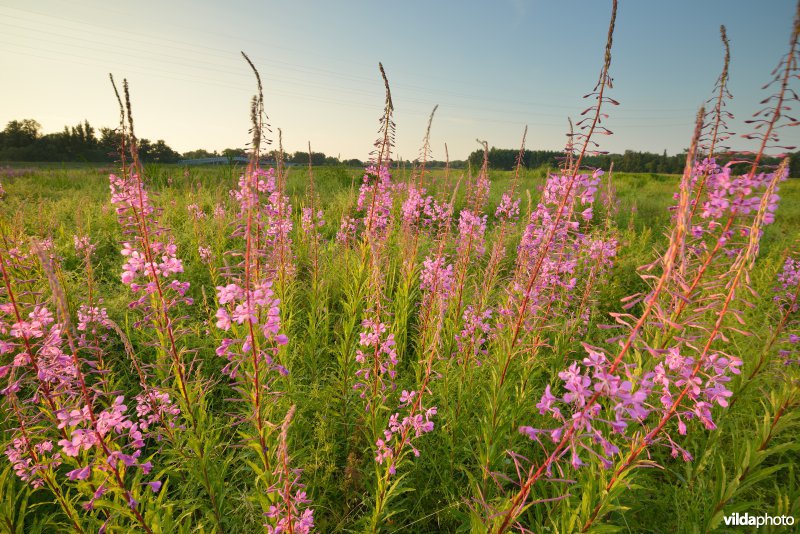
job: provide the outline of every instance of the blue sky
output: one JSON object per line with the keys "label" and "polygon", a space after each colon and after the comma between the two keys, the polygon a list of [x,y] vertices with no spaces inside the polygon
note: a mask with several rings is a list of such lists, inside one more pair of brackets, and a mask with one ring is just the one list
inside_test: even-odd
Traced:
{"label": "blue sky", "polygon": [[[580,98],[594,87],[600,69],[611,4],[610,0],[523,1],[301,1],[288,2],[232,0],[225,2],[139,0],[135,2],[40,0],[35,2],[0,0],[0,70],[3,74],[0,125],[12,119],[35,118],[47,133],[86,119],[96,126],[115,126],[119,116],[106,73],[130,79],[138,136],[163,139],[180,151],[244,146],[248,139],[249,101],[255,82],[238,51],[247,51],[265,81],[266,108],[273,126],[281,128],[287,151],[304,150],[309,140],[314,150],[344,157],[367,158],[382,110],[383,88],[376,64],[383,62],[391,84],[396,111],[398,156],[416,158],[431,108],[439,104],[432,130],[433,157],[443,159],[446,142],[452,159],[461,159],[477,147],[476,138],[488,140],[490,146],[518,147],[524,125],[529,125],[528,148],[562,149],[568,116],[575,118],[588,104]],[[795,6],[790,0],[739,1],[735,0],[620,0],[611,71],[615,86],[610,95],[621,102],[606,123],[615,135],[601,139],[605,151],[631,149],[675,153],[687,146],[696,109],[709,96],[723,64],[718,25],[726,24],[732,47],[731,84],[734,133],[747,133],[746,120],[764,96],[760,89],[787,48]],[[786,132],[783,141],[800,146],[800,132]],[[735,141],[734,148],[750,148],[746,141]]]}

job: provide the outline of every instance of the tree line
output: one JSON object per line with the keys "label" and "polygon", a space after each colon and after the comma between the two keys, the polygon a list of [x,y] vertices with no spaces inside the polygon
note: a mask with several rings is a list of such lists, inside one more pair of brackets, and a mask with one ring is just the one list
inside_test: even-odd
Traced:
{"label": "tree line", "polygon": [[[627,150],[622,154],[591,155],[584,157],[583,164],[588,167],[608,169],[613,161],[614,170],[620,172],[630,172],[668,174],[682,174],[686,161],[686,152],[668,156],[665,150],[662,154]],[[522,165],[528,168],[546,167],[557,168],[564,163],[565,155],[562,151],[525,150]],[[519,149],[504,149],[493,147],[488,151],[489,168],[495,169],[512,170],[516,165],[516,161],[519,153]],[[790,153],[790,176],[800,176],[800,152]],[[476,150],[469,155],[468,162],[474,169],[482,164],[485,153],[481,150]],[[717,156],[717,162],[723,165],[738,157],[725,154]],[[764,158],[764,164],[778,164],[779,160],[775,158]]]}
{"label": "tree line", "polygon": [[[33,119],[11,120],[0,134],[0,160],[11,161],[31,161],[54,162],[68,161],[87,162],[104,162],[117,160],[121,141],[120,133],[116,130],[104,127],[97,130],[87,120],[72,127],[65,126],[61,132],[43,134],[39,123]],[[152,162],[167,163],[177,162],[182,158],[180,154],[168,146],[164,140],[152,141],[143,137],[139,142],[139,152],[143,160]]]}
{"label": "tree line", "polygon": [[[86,121],[71,127],[65,126],[61,132],[43,134],[41,125],[36,121],[31,119],[9,121],[0,135],[0,161],[51,162],[112,162],[117,160],[121,141],[120,133],[114,129],[102,127],[98,130]],[[153,163],[177,163],[182,160],[221,157],[231,160],[236,157],[247,157],[247,151],[243,148],[227,148],[219,152],[200,149],[179,153],[173,149],[162,139],[154,141],[142,137],[138,140],[139,156],[143,161]],[[338,157],[332,157],[320,152],[311,152],[311,163],[315,166],[344,164],[358,166],[364,165],[362,161],[355,159],[341,161]],[[300,165],[307,165],[309,161],[309,152],[299,151],[282,155],[285,162]],[[277,150],[264,155],[269,159],[277,160],[278,156]]]}
{"label": "tree line", "polygon": [[[117,160],[121,141],[119,131],[104,127],[97,130],[87,120],[72,127],[65,126],[61,132],[43,134],[39,123],[31,119],[9,121],[0,135],[0,161],[59,162],[112,162]],[[621,154],[611,154],[587,156],[583,162],[586,166],[608,169],[613,161],[615,171],[620,172],[641,172],[665,174],[682,174],[685,163],[685,153],[670,155],[628,150]],[[140,157],[143,161],[153,163],[177,163],[182,160],[218,157],[234,158],[248,156],[244,148],[227,148],[219,152],[200,149],[189,151],[182,154],[174,150],[162,139],[154,141],[143,138],[138,140]],[[549,150],[524,150],[523,165],[527,168],[551,167],[556,168],[563,164],[564,152]],[[508,170],[515,168],[518,150],[492,147],[488,152],[489,167],[493,169]],[[313,166],[334,165],[361,166],[365,163],[358,159],[342,159],[319,152],[311,152],[311,162]],[[475,150],[466,160],[450,161],[450,167],[463,169],[468,164],[475,168],[480,167],[484,157],[483,150]],[[306,166],[309,162],[309,152],[298,151],[282,155],[285,163]],[[790,154],[790,176],[800,176],[800,151]],[[446,164],[441,161],[429,161],[426,165],[430,168],[440,168]],[[279,155],[275,150],[265,155],[276,162]],[[723,164],[730,160],[730,156],[723,155],[718,158]],[[405,160],[404,164],[410,167],[413,163]],[[778,163],[768,158],[765,163]]]}

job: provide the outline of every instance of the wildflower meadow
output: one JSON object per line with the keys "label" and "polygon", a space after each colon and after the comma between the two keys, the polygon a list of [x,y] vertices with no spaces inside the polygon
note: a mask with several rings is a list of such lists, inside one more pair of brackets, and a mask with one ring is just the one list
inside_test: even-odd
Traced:
{"label": "wildflower meadow", "polygon": [[[108,93],[119,102],[119,153],[114,168],[50,166],[0,174],[0,527],[1,533],[357,532],[732,532],[750,516],[769,517],[764,529],[792,532],[800,522],[800,181],[791,176],[783,134],[800,123],[791,116],[798,97],[800,16],[788,30],[786,51],[766,85],[745,133],[729,131],[729,40],[723,27],[718,80],[687,130],[683,175],[633,174],[586,166],[586,159],[601,152],[607,120],[617,106],[612,79],[617,0],[612,1],[606,43],[596,43],[599,77],[587,74],[584,110],[570,133],[559,168],[525,168],[526,131],[520,132],[520,152],[514,171],[492,170],[485,141],[483,164],[465,170],[428,167],[437,120],[434,107],[413,167],[395,161],[391,65],[380,65],[374,80],[386,90],[371,159],[364,168],[284,164],[281,131],[269,124],[269,82],[244,53],[242,65],[255,75],[249,164],[211,168],[143,164],[134,125],[137,109],[148,105],[125,80],[111,77]],[[729,150],[733,136],[749,144],[748,152]],[[268,148],[280,156],[272,163],[262,158]]]}

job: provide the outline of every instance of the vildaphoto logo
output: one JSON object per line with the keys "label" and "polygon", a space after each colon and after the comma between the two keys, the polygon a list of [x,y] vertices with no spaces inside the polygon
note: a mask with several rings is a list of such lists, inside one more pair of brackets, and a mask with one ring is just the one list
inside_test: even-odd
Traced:
{"label": "vildaphoto logo", "polygon": [[795,518],[792,516],[780,515],[782,516],[771,516],[767,514],[759,515],[752,515],[746,512],[742,514],[736,513],[724,516],[724,522],[726,526],[754,526],[758,528],[762,526],[793,526],[795,523]]}

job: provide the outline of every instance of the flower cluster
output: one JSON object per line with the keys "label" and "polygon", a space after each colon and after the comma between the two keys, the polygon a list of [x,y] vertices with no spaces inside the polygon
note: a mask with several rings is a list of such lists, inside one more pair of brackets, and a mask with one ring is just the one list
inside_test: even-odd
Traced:
{"label": "flower cluster", "polygon": [[357,215],[353,217],[346,215],[342,218],[342,222],[337,235],[337,241],[344,244],[353,242],[356,238],[359,231],[363,230],[369,234],[370,238],[384,236],[392,221],[393,187],[389,170],[387,166],[376,167],[372,165],[366,169],[359,192],[356,209]]}
{"label": "flower cluster", "polygon": [[126,258],[121,276],[122,282],[130,287],[133,292],[142,294],[139,299],[131,303],[130,307],[138,307],[144,310],[147,315],[150,311],[150,297],[155,294],[162,300],[163,310],[169,309],[181,303],[192,304],[193,300],[185,295],[191,283],[181,281],[175,276],[183,272],[183,263],[177,256],[177,248],[173,241],[161,239],[164,230],[158,227],[155,221],[156,211],[143,187],[139,176],[134,173],[124,177],[110,175],[111,202],[115,205],[120,222],[127,232],[133,235],[134,240],[123,242],[121,253]]}
{"label": "flower cluster", "polygon": [[86,255],[91,256],[96,249],[96,245],[93,244],[88,236],[84,235],[83,236],[73,235],[74,246],[77,252]]}
{"label": "flower cluster", "polygon": [[[599,241],[580,232],[581,226],[579,219],[590,221],[593,217],[592,207],[603,170],[596,170],[592,175],[582,174],[571,176],[551,174],[544,186],[541,200],[531,215],[518,247],[517,264],[517,275],[513,285],[514,295],[530,309],[534,310],[554,304],[567,305],[568,301],[561,298],[560,290],[568,296],[577,285],[581,265],[595,264]],[[600,245],[600,250],[613,246],[611,241],[608,245]],[[576,213],[582,206],[586,206],[581,212]]]}
{"label": "flower cluster", "polygon": [[[174,276],[184,272],[182,260],[176,257],[177,247],[173,242],[166,243],[155,241],[150,243],[148,252],[143,251],[130,242],[124,242],[121,253],[126,259],[121,277],[122,282],[130,287],[132,291],[144,294],[131,306],[141,306],[147,303],[149,296],[165,288],[171,289],[174,293],[168,302],[170,307],[178,303],[193,304],[193,299],[184,296],[189,288],[190,282],[182,282]],[[163,278],[164,282],[158,283]]]}
{"label": "flower cluster", "polygon": [[213,211],[213,217],[218,220],[224,219],[226,215],[226,213],[224,205],[220,203],[216,203],[214,206]]}
{"label": "flower cluster", "polygon": [[796,259],[788,256],[781,271],[778,275],[778,280],[780,287],[776,289],[776,294],[774,299],[779,305],[783,311],[794,313],[800,310],[800,304],[797,297],[797,289],[800,284],[800,259]]}
{"label": "flower cluster", "polygon": [[453,265],[446,263],[446,256],[439,255],[434,258],[428,257],[423,261],[423,266],[420,276],[420,286],[423,293],[424,302],[428,302],[432,298],[442,301],[446,301],[450,296],[452,292],[454,279],[453,270]]}
{"label": "flower cluster", "polygon": [[266,524],[268,534],[285,534],[291,532],[298,534],[307,534],[313,531],[314,525],[313,509],[309,508],[305,508],[311,501],[307,497],[306,492],[301,489],[297,489],[295,493],[291,496],[291,500],[288,504],[281,500],[271,506],[265,515],[274,521],[274,524]]}
{"label": "flower cluster", "polygon": [[[237,203],[240,207],[240,216],[246,215],[247,210],[251,208],[257,208],[260,202],[260,194],[264,193],[270,194],[276,190],[276,177],[274,168],[264,169],[258,167],[240,176],[238,182],[238,189],[230,190],[230,195]],[[224,217],[224,206],[217,204],[214,210],[214,216],[218,218]]]}
{"label": "flower cluster", "polygon": [[499,221],[507,221],[514,222],[519,218],[520,210],[520,199],[513,200],[511,196],[508,192],[504,192],[501,198],[501,201],[495,212],[495,218]]}
{"label": "flower cluster", "polygon": [[[712,159],[695,166],[697,173],[709,173],[706,185],[708,192],[708,199],[702,205],[701,216],[706,219],[719,220],[728,214],[745,215],[758,209],[761,199],[757,191],[766,187],[772,181],[773,173],[759,173],[752,176],[748,174],[737,177],[732,176],[730,165],[721,167]],[[773,214],[780,198],[775,194],[768,204],[768,211]],[[764,222],[768,224],[774,221],[773,217]]]}
{"label": "flower cluster", "polygon": [[402,204],[401,209],[403,224],[408,227],[415,227],[420,221],[422,215],[427,207],[428,209],[433,200],[431,196],[425,196],[426,190],[423,188],[417,188],[413,183],[408,185],[406,197]]}
{"label": "flower cluster", "polygon": [[84,347],[88,346],[87,334],[105,343],[108,339],[108,331],[110,324],[106,308],[97,306],[89,306],[86,304],[81,304],[77,311],[77,320],[76,330],[80,332],[78,340],[79,346]]}
{"label": "flower cluster", "polygon": [[273,472],[275,480],[268,492],[277,496],[265,514],[272,522],[265,524],[268,533],[273,534],[291,533],[306,534],[312,531],[314,524],[313,509],[309,508],[310,501],[305,491],[305,487],[300,481],[301,470],[289,468],[291,459],[288,448],[288,432],[296,407],[292,406],[286,414],[278,437],[276,466]]}
{"label": "flower cluster", "polygon": [[190,218],[196,221],[198,221],[206,218],[206,214],[199,205],[195,203],[190,203],[192,204],[187,205],[187,211]]}
{"label": "flower cluster", "polygon": [[325,225],[324,214],[323,210],[319,209],[315,214],[311,207],[302,207],[301,222],[301,226],[304,233],[308,234]]}
{"label": "flower cluster", "polygon": [[393,201],[393,190],[391,176],[388,167],[384,166],[377,168],[373,166],[369,166],[364,173],[357,203],[357,211],[363,213],[363,226],[369,232],[380,234],[386,231],[391,223],[391,212]]}
{"label": "flower cluster", "polygon": [[367,399],[366,407],[368,411],[374,407],[373,403],[377,402],[381,405],[385,400],[385,393],[387,389],[394,390],[395,367],[398,363],[395,345],[394,334],[387,334],[388,327],[378,320],[370,319],[363,319],[362,324],[363,329],[360,335],[359,347],[356,351],[356,361],[363,366],[355,372],[357,378],[362,381],[354,384],[353,389],[360,392],[360,398]]}
{"label": "flower cluster", "polygon": [[474,252],[477,256],[481,256],[485,251],[485,246],[484,242],[487,219],[486,215],[477,215],[469,210],[461,210],[459,218],[458,229],[459,229],[457,250],[460,257],[464,258],[468,257]]}
{"label": "flower cluster", "polygon": [[774,299],[784,317],[783,335],[779,341],[781,345],[778,353],[785,365],[800,364],[800,335],[796,334],[800,321],[798,314],[800,310],[800,265],[800,260],[790,256],[786,259],[783,267],[778,276],[779,286],[775,288],[775,295]]}
{"label": "flower cluster", "polygon": [[[758,211],[763,192],[776,177],[774,173],[745,174],[737,177],[733,175],[730,165],[720,166],[714,158],[705,160],[693,166],[690,184],[701,183],[706,192],[705,200],[693,199],[693,209],[697,210],[700,218],[692,221],[691,234],[696,239],[700,239],[707,235],[715,235],[715,231],[726,225],[726,219],[744,217]],[[771,224],[774,220],[774,214],[780,199],[777,185],[767,202],[764,224]],[[734,236],[734,229],[728,229],[716,237],[720,245],[725,246]],[[701,243],[693,245],[693,249],[705,250],[707,246]],[[736,254],[736,249],[729,247],[729,254]],[[777,177],[779,182],[785,180],[785,175]],[[743,228],[739,231],[746,236],[747,228]]]}
{"label": "flower cluster", "polygon": [[479,367],[482,363],[478,356],[484,356],[488,352],[485,346],[487,342],[490,338],[494,328],[491,322],[493,311],[491,308],[486,309],[481,312],[472,305],[468,305],[464,311],[463,316],[463,328],[456,336],[458,352],[461,356],[461,361],[464,363],[470,362]]}
{"label": "flower cluster", "polygon": [[[575,469],[586,464],[581,457],[582,450],[598,458],[606,468],[611,466],[611,456],[620,451],[611,436],[616,435],[623,440],[627,439],[626,429],[631,423],[641,425],[651,412],[656,412],[664,419],[677,419],[678,434],[687,434],[687,421],[698,420],[708,429],[716,429],[711,411],[714,403],[725,408],[732,393],[726,386],[733,374],[739,374],[742,361],[715,351],[699,361],[697,357],[683,354],[680,347],[652,351],[658,362],[652,371],[636,374],[634,365],[625,363],[615,368],[602,350],[584,344],[587,355],[580,364],[575,362],[559,374],[565,393],[560,397],[553,394],[549,384],[537,406],[541,415],[548,414],[562,423],[559,427],[547,430],[535,429],[529,426],[520,427],[519,431],[538,442],[542,434],[548,435],[555,444],[566,438],[571,455],[570,462]],[[675,458],[679,453],[687,462],[692,456],[665,432],[665,438]]]}
{"label": "flower cluster", "polygon": [[415,440],[424,434],[433,431],[434,425],[432,419],[437,413],[437,407],[423,408],[418,391],[409,391],[403,390],[400,397],[400,408],[408,408],[408,414],[401,419],[401,414],[397,412],[390,416],[388,426],[384,431],[384,437],[376,441],[376,454],[375,461],[382,465],[385,461],[389,466],[389,473],[393,476],[396,472],[396,462],[403,449],[408,447],[416,457],[420,457],[420,451],[414,444]]}
{"label": "flower cluster", "polygon": [[[224,338],[216,351],[217,355],[227,358],[230,363],[223,368],[223,372],[234,378],[237,376],[242,358],[253,350],[253,342],[257,343],[257,362],[262,361],[282,374],[288,374],[287,370],[273,361],[279,345],[285,345],[288,341],[287,335],[280,333],[281,323],[280,318],[279,299],[275,298],[272,288],[272,281],[268,280],[256,285],[255,289],[247,291],[237,284],[231,283],[224,286],[217,286],[217,300],[220,306],[215,315],[217,328],[227,332],[231,330],[233,325],[243,325],[241,329],[232,328],[237,338]],[[253,337],[253,329],[261,334],[266,342],[266,347]]]}
{"label": "flower cluster", "polygon": [[200,258],[201,262],[207,265],[210,265],[213,259],[213,253],[210,247],[199,245],[198,248],[198,254]]}
{"label": "flower cluster", "polygon": [[452,220],[453,212],[453,207],[451,203],[447,202],[440,202],[434,199],[430,202],[425,204],[423,208],[423,224],[427,226],[433,232],[449,229]]}
{"label": "flower cluster", "polygon": [[56,413],[59,422],[58,427],[66,430],[69,438],[58,441],[63,456],[74,458],[84,451],[95,448],[104,453],[109,449],[104,441],[111,434],[125,438],[121,448],[112,452],[103,462],[95,462],[94,467],[90,464],[66,474],[71,479],[86,479],[90,476],[92,467],[102,471],[116,466],[116,462],[122,462],[127,468],[138,467],[147,475],[153,466],[150,462],[139,463],[144,445],[143,436],[138,423],[130,419],[125,413],[127,409],[123,395],[116,397],[108,408],[95,414],[95,419],[93,420],[88,406],[83,406],[79,409],[63,410]]}
{"label": "flower cluster", "polygon": [[157,439],[161,439],[161,427],[165,426],[171,429],[178,427],[178,417],[181,413],[180,409],[167,392],[161,391],[153,387],[145,386],[146,390],[135,397],[136,403],[136,411],[139,427],[144,432],[152,432]]}
{"label": "flower cluster", "polygon": [[40,474],[49,468],[56,469],[62,464],[60,453],[54,450],[53,442],[49,440],[43,440],[33,446],[25,437],[15,437],[4,452],[19,479],[30,484],[35,489],[42,487],[45,483]]}
{"label": "flower cluster", "polygon": [[0,355],[8,353],[16,353],[10,364],[0,367],[0,376],[7,374],[12,366],[21,372],[14,373],[15,381],[9,383],[3,393],[15,392],[22,388],[21,382],[28,371],[33,371],[35,379],[48,399],[68,394],[74,390],[77,371],[71,357],[63,352],[62,324],[56,322],[54,317],[47,307],[37,304],[21,320],[17,319],[18,310],[12,302],[0,304],[0,333],[8,337],[0,340]]}

